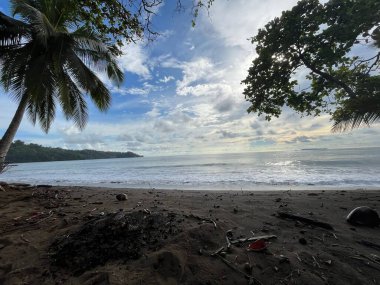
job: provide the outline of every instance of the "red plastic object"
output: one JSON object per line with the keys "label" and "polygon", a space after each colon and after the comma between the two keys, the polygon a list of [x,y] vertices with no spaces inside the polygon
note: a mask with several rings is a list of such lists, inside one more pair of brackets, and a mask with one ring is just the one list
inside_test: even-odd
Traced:
{"label": "red plastic object", "polygon": [[258,240],[249,244],[247,250],[250,251],[255,251],[257,252],[265,250],[267,247],[267,245],[265,241],[263,240]]}

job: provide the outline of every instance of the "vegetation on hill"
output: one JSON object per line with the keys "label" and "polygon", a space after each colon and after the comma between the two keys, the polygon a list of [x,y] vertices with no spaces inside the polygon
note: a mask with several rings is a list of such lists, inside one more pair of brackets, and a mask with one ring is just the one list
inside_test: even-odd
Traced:
{"label": "vegetation on hill", "polygon": [[40,145],[31,143],[32,144],[26,144],[18,139],[12,144],[7,156],[5,160],[12,163],[33,162],[55,161],[76,160],[101,159],[114,158],[122,158],[141,157],[141,156],[132,152],[112,152],[89,150],[68,150],[60,148],[44,147]]}

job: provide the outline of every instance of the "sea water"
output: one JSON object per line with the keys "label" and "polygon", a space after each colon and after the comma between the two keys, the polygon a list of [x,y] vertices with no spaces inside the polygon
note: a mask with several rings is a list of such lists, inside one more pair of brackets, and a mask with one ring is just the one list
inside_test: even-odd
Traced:
{"label": "sea water", "polygon": [[108,187],[148,188],[165,189],[237,190],[272,190],[305,189],[380,189],[380,148],[358,148],[354,149],[319,149],[288,151],[224,154],[153,157],[53,162],[27,163],[20,163],[0,175],[0,180],[11,182],[23,182],[33,184],[74,185]]}

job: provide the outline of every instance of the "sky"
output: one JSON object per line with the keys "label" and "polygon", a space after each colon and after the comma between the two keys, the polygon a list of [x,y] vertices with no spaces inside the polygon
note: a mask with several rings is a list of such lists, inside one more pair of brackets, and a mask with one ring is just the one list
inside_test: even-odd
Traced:
{"label": "sky", "polygon": [[[89,102],[89,122],[83,131],[78,130],[72,121],[66,121],[59,111],[49,133],[45,134],[38,125],[32,126],[26,115],[15,138],[30,143],[37,143],[45,146],[60,147],[71,149],[90,149],[116,151],[132,151],[146,156],[192,154],[249,152],[262,151],[293,150],[304,148],[326,148],[379,147],[380,125],[374,125],[370,128],[364,128],[345,133],[331,133],[331,124],[328,114],[317,117],[302,117],[286,107],[281,116],[268,122],[254,114],[247,114],[248,103],[244,100],[242,80],[246,77],[248,68],[255,57],[255,48],[250,42],[250,38],[269,21],[295,5],[298,1],[292,0],[216,0],[208,13],[202,12],[197,19],[195,28],[191,24],[191,13],[187,12],[176,12],[174,0],[167,0],[158,10],[153,20],[153,28],[161,34],[155,41],[150,43],[142,42],[124,47],[122,56],[117,61],[125,73],[125,80],[118,88],[103,75],[98,74],[112,92],[112,105],[106,113],[101,113]],[[0,88],[0,134],[4,133],[16,109],[16,103]],[[9,14],[9,0],[0,0],[0,11]]]}

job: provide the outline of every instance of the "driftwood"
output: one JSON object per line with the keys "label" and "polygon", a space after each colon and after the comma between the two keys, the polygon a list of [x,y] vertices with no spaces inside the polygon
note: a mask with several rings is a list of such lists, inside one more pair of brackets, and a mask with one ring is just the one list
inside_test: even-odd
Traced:
{"label": "driftwood", "polygon": [[379,264],[376,262],[375,262],[371,259],[365,256],[361,255],[359,255],[365,258],[362,258],[358,256],[349,256],[353,259],[361,261],[362,263],[369,267],[378,271],[380,271],[380,267],[379,269],[378,267],[374,265],[369,263],[367,260],[374,262],[375,264]]}
{"label": "driftwood", "polygon": [[261,240],[265,240],[274,239],[278,237],[274,235],[265,235],[263,236],[259,236],[247,238],[243,238],[234,240],[230,240],[230,243],[234,245],[235,244],[237,244],[247,242]]}
{"label": "driftwood", "polygon": [[284,219],[290,219],[302,222],[306,224],[314,225],[315,226],[330,230],[334,230],[332,226],[330,224],[307,218],[301,216],[295,215],[289,213],[283,212],[278,212],[277,215],[278,213],[277,217]]}
{"label": "driftwood", "polygon": [[219,258],[229,267],[237,272],[241,274],[246,278],[249,280],[249,284],[255,284],[262,285],[262,283],[257,279],[251,275],[244,272],[239,269],[232,264],[231,262],[219,255],[215,255]]}
{"label": "driftwood", "polygon": [[356,242],[365,246],[370,247],[377,250],[380,250],[380,245],[378,244],[373,243],[369,241],[363,240],[359,241]]}
{"label": "driftwood", "polygon": [[217,228],[217,225],[215,221],[214,220],[202,217],[192,214],[188,215],[184,215],[184,217],[188,218],[192,218],[199,221],[203,222],[212,223],[214,226],[214,228]]}

